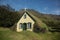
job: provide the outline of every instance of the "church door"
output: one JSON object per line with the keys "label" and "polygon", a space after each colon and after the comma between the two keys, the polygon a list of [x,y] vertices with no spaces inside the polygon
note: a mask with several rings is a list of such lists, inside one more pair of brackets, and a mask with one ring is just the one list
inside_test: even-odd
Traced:
{"label": "church door", "polygon": [[27,24],[25,23],[23,23],[23,30],[26,30],[27,28]]}

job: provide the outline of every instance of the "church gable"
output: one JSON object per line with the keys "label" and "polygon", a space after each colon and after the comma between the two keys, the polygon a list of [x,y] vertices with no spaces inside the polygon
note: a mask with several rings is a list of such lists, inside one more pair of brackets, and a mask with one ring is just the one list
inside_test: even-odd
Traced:
{"label": "church gable", "polygon": [[22,16],[18,22],[35,22],[35,20],[26,12],[24,12]]}

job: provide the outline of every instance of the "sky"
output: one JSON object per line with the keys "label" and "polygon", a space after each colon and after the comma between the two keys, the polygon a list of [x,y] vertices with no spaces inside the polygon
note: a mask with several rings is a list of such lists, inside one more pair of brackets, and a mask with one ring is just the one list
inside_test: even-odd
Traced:
{"label": "sky", "polygon": [[60,15],[60,0],[0,0],[0,5],[4,4],[3,5],[9,4],[12,8],[13,8],[18,11],[19,10],[25,8],[29,9],[27,8],[32,9],[33,9],[42,13],[49,14],[55,14]]}

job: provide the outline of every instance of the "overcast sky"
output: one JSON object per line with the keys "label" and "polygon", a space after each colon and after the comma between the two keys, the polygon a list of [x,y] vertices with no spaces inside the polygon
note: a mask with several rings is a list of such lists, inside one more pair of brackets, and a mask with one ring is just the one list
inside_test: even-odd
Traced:
{"label": "overcast sky", "polygon": [[34,9],[40,12],[50,14],[56,14],[60,15],[60,0],[0,0],[0,5],[4,4],[4,5],[8,4],[13,8],[15,8],[15,10],[19,10],[23,8],[27,8]]}

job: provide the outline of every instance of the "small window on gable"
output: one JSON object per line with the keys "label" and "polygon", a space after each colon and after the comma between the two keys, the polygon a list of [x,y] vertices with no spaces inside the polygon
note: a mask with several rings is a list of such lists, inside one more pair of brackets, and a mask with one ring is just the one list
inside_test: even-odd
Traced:
{"label": "small window on gable", "polygon": [[24,19],[26,19],[26,13],[24,16]]}

